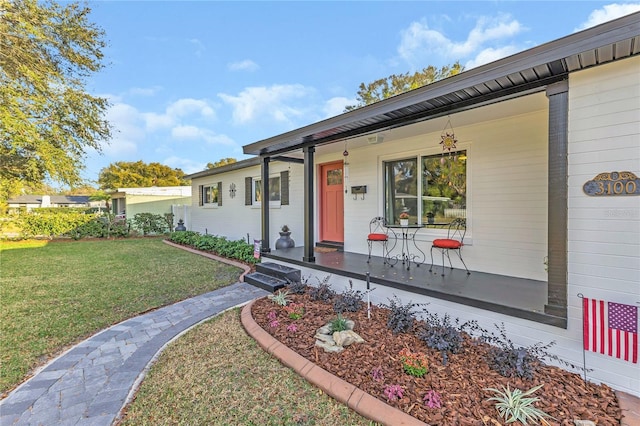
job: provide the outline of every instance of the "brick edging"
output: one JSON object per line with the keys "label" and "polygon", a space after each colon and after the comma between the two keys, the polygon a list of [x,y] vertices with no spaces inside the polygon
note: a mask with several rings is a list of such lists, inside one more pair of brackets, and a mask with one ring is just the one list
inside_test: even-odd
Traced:
{"label": "brick edging", "polygon": [[244,276],[251,272],[251,268],[247,265],[243,263],[202,251],[178,244],[172,242],[167,240],[163,240],[163,244],[164,243],[173,247],[179,248],[192,253],[196,254],[218,261],[243,269],[243,273],[239,276],[238,281],[240,282],[244,282]]}
{"label": "brick edging", "polygon": [[337,377],[303,357],[278,341],[258,325],[252,317],[251,310],[254,300],[243,307],[241,314],[241,322],[247,333],[268,353],[279,359],[281,363],[292,369],[298,374],[330,396],[367,418],[376,422],[387,425],[424,425],[426,424],[396,408],[392,407],[349,383]]}

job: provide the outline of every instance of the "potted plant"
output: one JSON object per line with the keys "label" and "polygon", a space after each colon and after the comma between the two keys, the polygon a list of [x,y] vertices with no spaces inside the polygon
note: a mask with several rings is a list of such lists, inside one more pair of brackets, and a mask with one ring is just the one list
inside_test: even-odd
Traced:
{"label": "potted plant", "polygon": [[280,237],[277,241],[275,245],[276,249],[282,249],[295,247],[295,241],[290,238],[291,233],[290,228],[286,225],[282,225],[280,233],[279,231]]}
{"label": "potted plant", "polygon": [[433,224],[434,222],[434,218],[435,216],[433,212],[429,212],[425,215],[427,216],[428,224]]}
{"label": "potted plant", "polygon": [[399,216],[401,226],[408,226],[409,216],[410,215],[406,212],[402,212]]}

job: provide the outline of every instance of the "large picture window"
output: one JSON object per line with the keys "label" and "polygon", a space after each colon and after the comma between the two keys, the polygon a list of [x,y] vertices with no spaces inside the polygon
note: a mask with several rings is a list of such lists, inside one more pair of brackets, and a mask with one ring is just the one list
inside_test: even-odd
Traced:
{"label": "large picture window", "polygon": [[466,167],[467,159],[466,150],[449,153],[409,158],[400,160],[388,161],[384,163],[384,171],[385,217],[388,223],[399,224],[399,215],[404,212],[409,214],[409,223],[422,225],[437,224],[446,224],[459,217],[466,218],[466,192],[467,184]]}

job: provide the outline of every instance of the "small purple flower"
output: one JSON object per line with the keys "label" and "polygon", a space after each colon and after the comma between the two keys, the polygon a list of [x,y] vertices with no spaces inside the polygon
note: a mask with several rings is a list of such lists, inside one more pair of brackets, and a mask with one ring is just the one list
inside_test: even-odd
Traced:
{"label": "small purple flower", "polygon": [[279,326],[279,321],[275,320],[274,320],[270,322],[269,325],[271,328],[275,328]]}
{"label": "small purple flower", "polygon": [[393,401],[401,399],[403,396],[403,392],[404,392],[403,388],[399,385],[395,384],[396,385],[387,385],[384,390],[383,392],[389,401]]}
{"label": "small purple flower", "polygon": [[291,332],[295,332],[299,329],[298,328],[295,323],[291,323],[291,324],[287,326],[287,331]]}
{"label": "small purple flower", "polygon": [[425,401],[425,405],[429,408],[441,408],[441,398],[438,392],[437,392],[433,390],[428,390],[423,399]]}
{"label": "small purple flower", "polygon": [[270,311],[267,316],[267,317],[269,321],[275,321],[276,319],[276,313],[274,311]]}
{"label": "small purple flower", "polygon": [[381,367],[376,367],[371,370],[372,378],[376,381],[380,381],[384,380],[384,375],[383,371]]}

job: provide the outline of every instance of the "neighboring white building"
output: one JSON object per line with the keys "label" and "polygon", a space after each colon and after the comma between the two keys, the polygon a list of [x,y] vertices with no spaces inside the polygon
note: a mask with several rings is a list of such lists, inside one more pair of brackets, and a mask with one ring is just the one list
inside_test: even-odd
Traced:
{"label": "neighboring white building", "polygon": [[[429,311],[478,322],[487,329],[503,322],[510,338],[519,345],[556,341],[553,351],[562,358],[581,366],[583,361],[582,297],[640,307],[640,80],[640,13],[634,13],[377,103],[243,147],[245,153],[260,156],[233,168],[228,166],[192,175],[194,187],[222,193],[222,206],[194,201],[192,229],[237,238],[261,234],[265,255],[271,261],[299,268],[305,276],[331,274],[335,289],[351,283],[363,290],[367,271],[376,290],[370,294],[373,302],[384,303],[394,294],[406,301],[429,302]],[[421,227],[415,232],[415,248],[428,256],[432,241],[447,234],[439,225],[429,225],[428,213],[444,224],[454,216],[466,218],[467,232],[462,253],[472,275],[459,274],[460,262],[453,256],[455,270],[446,274],[418,272],[422,282],[409,273],[363,262],[354,264],[360,254],[367,254],[368,223],[375,216],[382,216],[392,225],[403,210]],[[590,379],[640,397],[640,364],[590,351],[585,356]],[[246,179],[264,175],[273,176],[287,169],[295,203],[258,210],[243,205]],[[343,244],[345,261],[318,262],[315,244],[324,240]],[[285,222],[293,229],[298,251],[273,251],[278,229]],[[514,284],[492,294],[482,294],[482,288],[492,288],[491,279]],[[275,161],[283,156],[302,159],[305,165]],[[529,293],[540,299],[527,309]],[[238,198],[228,198],[232,183]],[[228,200],[233,208],[225,213]]]}
{"label": "neighboring white building", "polygon": [[21,209],[26,209],[26,211],[30,211],[33,209],[44,207],[56,207],[64,208],[75,207],[79,208],[86,207],[100,207],[104,208],[106,202],[102,201],[91,201],[90,196],[80,195],[73,196],[59,195],[23,195],[12,198],[7,201],[9,210],[13,211]]}
{"label": "neighboring white building", "polygon": [[[173,187],[155,187],[133,188],[118,188],[115,192],[111,193],[112,212],[125,218],[132,219],[138,213],[152,213],[162,215],[172,213],[172,206],[191,204],[191,186],[177,186]],[[187,218],[183,218],[186,223]]]}

